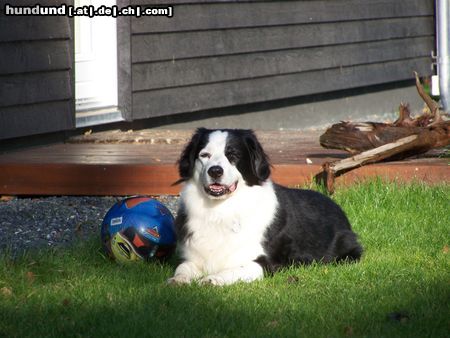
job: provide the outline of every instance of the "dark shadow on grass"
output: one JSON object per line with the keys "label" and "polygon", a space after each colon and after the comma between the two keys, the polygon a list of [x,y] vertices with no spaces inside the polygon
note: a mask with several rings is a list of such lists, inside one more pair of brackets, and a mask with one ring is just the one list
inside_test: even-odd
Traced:
{"label": "dark shadow on grass", "polygon": [[[35,269],[30,260],[41,266],[42,271],[34,270],[38,276],[46,271],[48,275],[41,279],[37,277],[29,291],[25,290],[4,300],[0,297],[0,337],[184,337],[286,337],[345,336],[350,333],[355,336],[424,337],[445,337],[448,323],[446,312],[448,308],[449,292],[445,278],[430,285],[424,285],[423,291],[412,289],[397,301],[390,301],[388,296],[400,293],[407,282],[402,280],[397,283],[386,283],[387,277],[382,281],[373,280],[371,288],[358,285],[357,275],[364,272],[364,266],[354,271],[344,264],[326,266],[338,279],[340,274],[351,273],[355,278],[355,284],[349,287],[332,285],[326,277],[320,287],[304,281],[303,277],[325,268],[319,264],[284,270],[273,277],[251,284],[240,284],[227,287],[171,286],[165,285],[165,279],[171,275],[177,262],[175,257],[167,265],[147,264],[124,267],[111,262],[98,252],[99,244],[95,242],[86,244],[65,253],[67,257],[46,263],[45,256],[30,258],[23,262],[11,263],[11,271],[19,263],[23,269]],[[388,303],[375,307],[358,299],[370,299],[375,301],[384,297]],[[408,313],[408,320],[393,320],[388,316],[393,313]],[[62,274],[57,270],[72,262],[66,273]],[[54,291],[35,297],[43,289],[50,289]]]}
{"label": "dark shadow on grass", "polygon": [[[351,330],[355,336],[364,336],[445,337],[448,322],[443,312],[447,307],[448,300],[436,291],[442,289],[442,285],[432,285],[430,289],[435,291],[418,299],[405,299],[394,307],[385,309],[374,309],[366,307],[356,308],[350,313],[339,313],[340,304],[334,304],[334,310],[324,306],[324,312],[319,316],[315,313],[308,313],[299,306],[297,310],[274,306],[261,306],[257,300],[251,301],[251,287],[245,287],[247,293],[243,299],[230,299],[227,291],[210,288],[183,287],[176,288],[159,285],[159,290],[149,293],[144,290],[138,295],[126,300],[115,302],[88,305],[82,301],[68,298],[49,305],[27,304],[23,303],[14,308],[2,306],[2,317],[0,329],[0,335],[7,337],[23,336],[38,337],[70,337],[74,336],[91,337],[119,336],[130,337],[258,337],[264,336],[283,337],[314,336],[315,332],[332,336],[345,336],[346,330]],[[398,321],[388,318],[391,312],[408,313],[408,320]],[[268,299],[282,290],[273,290],[274,294],[267,293]],[[292,302],[305,303],[304,299],[292,299]],[[433,305],[433,310],[424,309]]]}

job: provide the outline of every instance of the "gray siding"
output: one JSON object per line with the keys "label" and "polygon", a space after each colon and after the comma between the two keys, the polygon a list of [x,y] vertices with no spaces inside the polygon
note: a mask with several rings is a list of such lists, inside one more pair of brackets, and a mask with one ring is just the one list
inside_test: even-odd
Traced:
{"label": "gray siding", "polygon": [[434,48],[434,16],[433,0],[404,0],[259,1],[131,0],[132,5],[144,5],[165,4],[174,6],[174,18],[152,17],[131,18],[131,44],[132,118],[136,119],[285,98],[411,79],[413,69],[424,75],[430,75],[430,53]]}
{"label": "gray siding", "polygon": [[[317,0],[313,1],[191,0],[118,0],[119,5],[174,5],[174,17],[122,17],[118,19],[119,69],[119,108],[127,120],[169,115],[249,103],[253,103],[412,79],[412,71],[416,70],[422,75],[430,75],[430,51],[434,49],[434,0]],[[74,97],[72,20],[66,17],[6,16],[2,13],[6,0],[0,0],[0,139],[64,130],[75,127]],[[41,5],[73,4],[73,0],[40,0]],[[13,5],[34,5],[37,1],[15,0]]]}
{"label": "gray siding", "polygon": [[[65,130],[74,127],[73,53],[72,32],[72,22],[67,17],[11,16],[4,15],[3,10],[5,1],[1,0],[0,6],[0,139]],[[63,3],[72,4],[72,1],[39,1],[41,5],[59,4]],[[16,5],[34,5],[36,1],[20,1],[10,2]]]}

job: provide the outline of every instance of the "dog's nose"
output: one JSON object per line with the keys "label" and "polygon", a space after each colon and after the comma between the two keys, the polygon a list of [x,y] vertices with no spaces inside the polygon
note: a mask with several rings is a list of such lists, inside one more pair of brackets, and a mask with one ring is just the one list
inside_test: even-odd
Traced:
{"label": "dog's nose", "polygon": [[220,166],[216,165],[211,167],[207,171],[209,175],[210,176],[215,179],[216,179],[220,178],[223,174],[223,168]]}

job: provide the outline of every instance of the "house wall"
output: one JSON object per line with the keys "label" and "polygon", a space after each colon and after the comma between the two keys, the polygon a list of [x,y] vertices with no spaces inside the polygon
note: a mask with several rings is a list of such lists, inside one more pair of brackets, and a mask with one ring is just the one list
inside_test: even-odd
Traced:
{"label": "house wall", "polygon": [[[326,0],[304,1],[200,0],[117,0],[120,6],[172,5],[174,9],[174,17],[118,17],[119,55],[119,108],[128,121],[177,115],[194,116],[193,112],[293,98],[396,82],[412,79],[412,70],[418,71],[422,76],[431,74],[430,53],[434,48],[434,0]],[[75,128],[73,62],[74,57],[72,33],[73,20],[66,17],[5,16],[2,11],[7,0],[0,0],[0,139],[71,129]],[[73,4],[73,0],[40,0],[41,5]],[[13,5],[34,5],[37,1],[15,0]]]}
{"label": "house wall", "polygon": [[411,79],[415,70],[422,75],[430,75],[430,54],[434,47],[434,11],[433,0],[407,0],[273,1],[173,0],[169,1],[131,0],[131,4],[144,6],[158,4],[173,5],[175,15],[171,18],[161,17],[131,18],[131,58],[132,118],[136,119],[168,115],[300,96],[401,81]]}
{"label": "house wall", "polygon": [[[71,28],[72,22],[67,17],[51,16],[6,16],[3,12],[5,3],[16,5],[35,5],[36,1],[10,1],[0,0],[0,139],[69,129],[74,127],[74,98],[72,68],[73,58],[73,52]],[[63,3],[72,4],[72,1],[59,0],[47,1],[38,1],[42,5],[59,5]]]}

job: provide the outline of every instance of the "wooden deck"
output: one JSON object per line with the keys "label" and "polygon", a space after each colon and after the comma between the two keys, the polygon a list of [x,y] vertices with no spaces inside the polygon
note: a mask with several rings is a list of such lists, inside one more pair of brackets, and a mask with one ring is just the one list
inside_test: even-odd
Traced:
{"label": "wooden deck", "polygon": [[[0,195],[91,195],[178,194],[180,187],[171,185],[178,177],[176,162],[192,131],[139,131],[137,132],[106,132],[72,138],[67,143],[36,147],[0,154]],[[319,132],[277,131],[256,132],[260,140],[271,159],[273,166],[273,180],[279,183],[291,186],[311,182],[313,176],[319,172],[324,161],[343,158],[348,156],[345,152],[323,149],[318,142]],[[450,182],[450,170],[448,166],[448,159],[437,157],[435,152],[423,157],[401,162],[377,164],[359,168],[337,179],[337,185],[345,184],[370,177],[379,176],[384,179],[409,181],[418,180],[430,183]],[[307,165],[307,159],[313,163]]]}

